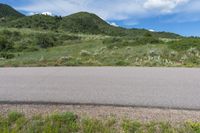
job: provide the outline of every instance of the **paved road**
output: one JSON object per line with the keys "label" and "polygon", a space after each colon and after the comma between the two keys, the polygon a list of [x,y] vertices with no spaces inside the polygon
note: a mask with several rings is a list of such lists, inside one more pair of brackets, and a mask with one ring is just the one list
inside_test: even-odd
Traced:
{"label": "paved road", "polygon": [[151,107],[177,108],[192,109],[200,109],[200,69],[178,68],[129,68],[131,67],[123,68],[117,68],[107,67],[97,68],[89,67],[91,68],[75,67],[74,68],[68,67],[60,67],[58,68],[0,68],[0,102],[3,103],[7,102],[16,103],[16,102],[21,103],[43,103],[88,104],[118,105],[132,106]]}

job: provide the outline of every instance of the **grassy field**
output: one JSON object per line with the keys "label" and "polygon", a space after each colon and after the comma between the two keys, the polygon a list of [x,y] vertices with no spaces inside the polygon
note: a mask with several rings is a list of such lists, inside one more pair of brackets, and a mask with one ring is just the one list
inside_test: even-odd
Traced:
{"label": "grassy field", "polygon": [[173,125],[169,123],[159,122],[155,122],[143,123],[126,119],[122,120],[118,120],[113,117],[107,118],[102,120],[85,117],[85,118],[80,117],[72,113],[68,112],[59,114],[55,114],[46,116],[40,116],[40,115],[29,118],[25,117],[23,114],[15,112],[11,112],[13,113],[10,113],[6,116],[0,116],[0,132],[3,133],[199,133],[200,131],[200,123],[188,122],[187,122],[183,124],[179,124]]}
{"label": "grassy field", "polygon": [[[154,66],[158,67],[162,66],[169,67],[200,67],[200,48],[198,44],[200,44],[200,39],[198,38],[169,39],[165,38],[155,38],[150,35],[138,38],[122,37],[115,37],[100,35],[73,34],[65,32],[58,33],[49,31],[41,31],[25,29],[16,29],[10,28],[8,29],[0,29],[0,36],[4,37],[3,43],[7,42],[8,46],[5,46],[4,49],[0,50],[0,66],[3,67],[35,66],[148,66],[152,67]],[[0,45],[2,39],[0,37]]]}

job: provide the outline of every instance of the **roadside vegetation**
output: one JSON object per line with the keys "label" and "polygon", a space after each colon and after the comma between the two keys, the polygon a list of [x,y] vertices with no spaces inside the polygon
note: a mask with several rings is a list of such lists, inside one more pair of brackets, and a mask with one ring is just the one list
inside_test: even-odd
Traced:
{"label": "roadside vegetation", "polygon": [[188,122],[187,122],[180,124],[173,124],[162,122],[154,122],[144,123],[130,120],[126,119],[122,120],[118,120],[113,117],[111,117],[103,119],[97,119],[86,117],[80,117],[74,114],[69,112],[44,116],[39,116],[41,115],[31,117],[27,117],[23,114],[16,112],[12,112],[7,115],[1,116],[0,117],[0,132],[3,133],[199,133],[200,131],[200,123]]}
{"label": "roadside vegetation", "polygon": [[145,32],[143,36],[137,37],[125,37],[115,36],[99,35],[95,35],[76,33],[76,34],[65,32],[58,32],[42,30],[23,29],[9,28],[0,28],[0,67],[11,66],[17,67],[20,66],[151,66],[185,67],[200,67],[200,38],[191,37],[187,38],[172,39],[156,37],[149,32]]}

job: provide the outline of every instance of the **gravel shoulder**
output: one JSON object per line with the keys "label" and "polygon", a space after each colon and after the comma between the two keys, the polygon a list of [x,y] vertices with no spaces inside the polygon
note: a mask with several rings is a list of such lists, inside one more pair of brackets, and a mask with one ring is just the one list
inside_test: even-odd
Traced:
{"label": "gravel shoulder", "polygon": [[144,122],[157,121],[161,122],[180,123],[190,121],[196,122],[200,122],[200,111],[194,110],[180,110],[164,109],[152,108],[124,107],[104,106],[96,106],[76,105],[29,105],[23,104],[25,105],[9,104],[0,104],[0,114],[3,115],[7,114],[9,112],[15,111],[23,113],[28,117],[30,117],[36,115],[47,115],[55,113],[69,112],[73,112],[79,116],[84,117],[89,117],[101,119],[109,117],[114,117],[118,119],[130,119],[139,121]]}

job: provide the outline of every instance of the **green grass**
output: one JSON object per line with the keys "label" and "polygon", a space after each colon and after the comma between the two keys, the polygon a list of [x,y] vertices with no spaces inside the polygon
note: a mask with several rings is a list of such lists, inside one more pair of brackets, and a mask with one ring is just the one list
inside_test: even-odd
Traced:
{"label": "green grass", "polygon": [[50,115],[42,116],[38,115],[31,117],[27,117],[21,113],[15,112],[11,112],[6,115],[2,116],[0,116],[0,133],[199,133],[200,131],[200,123],[196,122],[183,122],[179,124],[172,124],[165,122],[151,122],[145,123],[124,119],[126,120],[118,120],[113,117],[111,117],[103,119],[97,119],[85,117],[84,116],[80,117],[71,112],[59,113]]}
{"label": "green grass", "polygon": [[[155,38],[150,36],[137,38],[123,37],[115,37],[100,35],[75,34],[64,32],[60,32],[58,33],[50,31],[41,31],[26,29],[18,29],[12,28],[10,29],[0,28],[0,37],[4,39],[0,39],[0,45],[6,43],[7,48],[2,49],[0,52],[0,66],[2,67],[11,66],[9,67],[30,66],[137,66],[162,67],[160,66],[169,67],[200,67],[200,51],[198,43],[200,42],[200,39],[196,38],[173,39],[159,38]],[[46,36],[43,39],[42,36]],[[189,41],[192,44],[188,44]]]}

